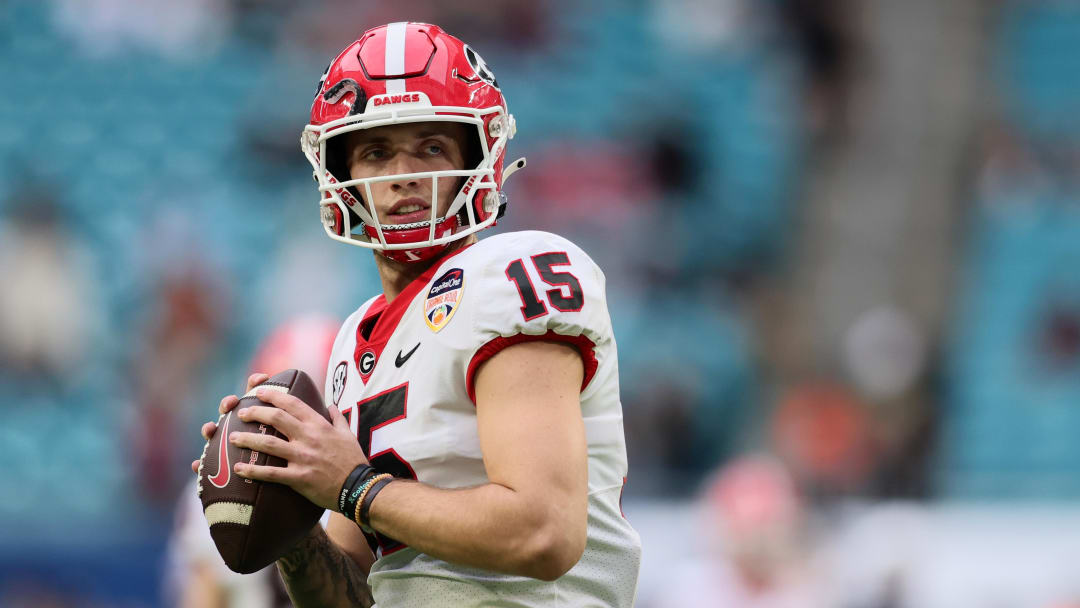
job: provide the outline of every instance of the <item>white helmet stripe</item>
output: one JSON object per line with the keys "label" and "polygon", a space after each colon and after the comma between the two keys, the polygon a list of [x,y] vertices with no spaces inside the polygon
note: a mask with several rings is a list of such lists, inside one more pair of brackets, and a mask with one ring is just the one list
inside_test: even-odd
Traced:
{"label": "white helmet stripe", "polygon": [[[388,25],[385,40],[384,66],[386,75],[404,73],[405,65],[405,45],[407,22],[396,22]],[[401,94],[405,92],[405,84],[404,79],[388,79],[386,83],[386,94]]]}

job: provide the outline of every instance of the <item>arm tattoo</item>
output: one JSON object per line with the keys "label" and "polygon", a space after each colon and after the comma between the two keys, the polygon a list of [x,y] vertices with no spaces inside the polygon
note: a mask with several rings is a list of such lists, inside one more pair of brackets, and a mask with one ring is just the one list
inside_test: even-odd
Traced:
{"label": "arm tattoo", "polygon": [[318,525],[285,555],[278,560],[277,565],[293,603],[299,608],[341,606],[369,608],[375,604],[365,576],[355,562],[327,536],[322,526]]}

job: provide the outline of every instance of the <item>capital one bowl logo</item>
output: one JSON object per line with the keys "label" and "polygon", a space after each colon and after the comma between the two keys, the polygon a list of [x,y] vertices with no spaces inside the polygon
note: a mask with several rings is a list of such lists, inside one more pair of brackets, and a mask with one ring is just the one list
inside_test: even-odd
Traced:
{"label": "capital one bowl logo", "polygon": [[424,303],[425,322],[432,331],[438,332],[450,322],[461,302],[463,291],[463,271],[460,267],[449,270],[433,282]]}

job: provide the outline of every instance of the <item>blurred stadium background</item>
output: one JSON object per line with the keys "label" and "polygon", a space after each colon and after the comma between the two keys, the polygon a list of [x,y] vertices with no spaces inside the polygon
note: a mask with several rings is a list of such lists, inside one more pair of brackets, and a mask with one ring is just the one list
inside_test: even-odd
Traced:
{"label": "blurred stadium background", "polygon": [[219,396],[239,390],[257,346],[280,324],[303,314],[342,318],[380,286],[367,252],[337,245],[322,235],[311,177],[297,144],[316,80],[330,57],[368,26],[403,19],[437,22],[481,51],[496,74],[520,126],[510,152],[531,162],[510,187],[510,212],[498,229],[542,228],[574,239],[605,268],[619,349],[631,471],[623,507],[645,542],[639,606],[1060,607],[1080,605],[1080,120],[1080,3],[1066,0],[696,0],[309,2],[274,0],[11,0],[0,4],[0,266],[0,606],[169,606],[170,534],[190,462],[200,451],[199,423],[213,416]]}

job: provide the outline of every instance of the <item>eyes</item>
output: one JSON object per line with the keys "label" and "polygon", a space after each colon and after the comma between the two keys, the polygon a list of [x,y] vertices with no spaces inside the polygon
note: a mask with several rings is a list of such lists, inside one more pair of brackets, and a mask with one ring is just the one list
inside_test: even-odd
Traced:
{"label": "eyes", "polygon": [[[358,159],[368,162],[375,162],[387,160],[391,157],[391,147],[381,144],[375,144],[362,148],[359,152]],[[448,153],[443,143],[436,140],[427,140],[418,147],[417,155],[424,157],[433,158],[443,157]]]}
{"label": "eyes", "polygon": [[359,158],[362,160],[371,162],[372,161],[382,160],[386,155],[386,149],[375,147],[363,151],[359,154]]}

